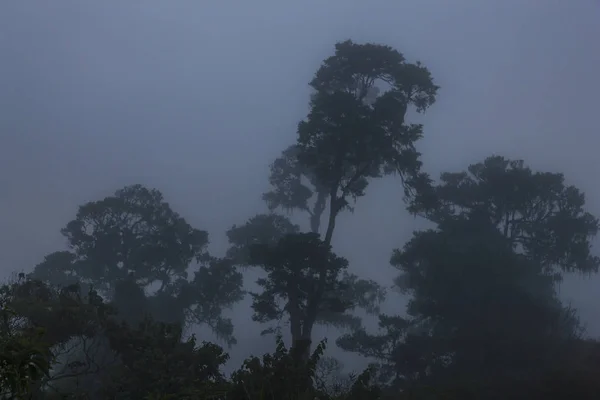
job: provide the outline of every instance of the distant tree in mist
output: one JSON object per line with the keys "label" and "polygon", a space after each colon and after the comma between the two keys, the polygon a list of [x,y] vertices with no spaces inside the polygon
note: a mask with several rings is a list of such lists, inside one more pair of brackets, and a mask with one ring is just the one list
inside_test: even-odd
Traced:
{"label": "distant tree in mist", "polygon": [[[90,284],[108,299],[113,301],[123,316],[133,322],[140,322],[146,313],[166,322],[184,323],[186,319],[195,323],[207,323],[218,335],[233,343],[233,326],[229,319],[222,317],[222,309],[230,307],[242,298],[242,277],[230,261],[213,258],[207,253],[208,233],[192,227],[164,201],[163,196],[158,190],[147,188],[141,185],[132,185],[119,190],[112,196],[80,206],[75,219],[60,232],[68,239],[69,250],[50,254],[35,269],[30,277],[58,285],[80,282]],[[187,277],[194,263],[198,264],[191,280]]]}
{"label": "distant tree in mist", "polygon": [[[535,172],[522,163],[494,155],[460,173],[444,173],[436,184],[422,170],[416,143],[423,134],[423,126],[406,122],[410,109],[422,112],[434,103],[438,89],[424,65],[407,63],[401,53],[386,45],[337,42],[334,54],[323,62],[310,84],[313,90],[308,116],[298,124],[296,140],[270,165],[270,190],[262,196],[271,212],[257,215],[226,231],[230,246],[224,259],[208,254],[208,232],[193,228],[165,202],[160,191],[139,185],[128,186],[101,200],[85,203],[62,231],[70,249],[49,254],[30,274],[0,286],[0,398],[53,400],[66,399],[370,400],[561,399],[596,399],[600,390],[600,342],[584,339],[576,312],[560,302],[555,286],[565,272],[596,273],[600,259],[591,253],[591,241],[597,233],[599,220],[586,211],[583,192],[565,183],[563,174]],[[377,315],[385,293],[377,283],[350,273],[348,260],[334,253],[331,245],[337,218],[365,194],[371,180],[394,174],[400,177],[409,211],[432,222],[436,227],[418,232],[392,253],[391,265],[399,271],[394,287],[409,298],[408,305],[379,316],[379,332],[367,332],[355,310]],[[288,350],[278,334],[274,352],[250,357],[229,377],[221,370],[229,355],[219,346],[184,334],[184,323],[207,325],[230,346],[235,342],[232,322],[222,314],[243,297],[241,268],[259,267],[258,292],[251,294],[254,321],[267,324],[288,322],[293,342]],[[323,360],[326,339],[311,349],[313,327],[319,323],[346,329],[337,346],[377,361],[362,373],[339,381],[340,364]],[[308,216],[309,232],[304,232],[280,211],[300,212]]]}

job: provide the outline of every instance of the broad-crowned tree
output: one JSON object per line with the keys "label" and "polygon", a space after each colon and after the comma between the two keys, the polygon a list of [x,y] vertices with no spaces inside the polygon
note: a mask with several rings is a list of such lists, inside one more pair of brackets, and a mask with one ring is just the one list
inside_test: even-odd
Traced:
{"label": "broad-crowned tree", "polygon": [[573,311],[563,306],[556,296],[555,283],[563,271],[591,272],[597,269],[598,259],[590,254],[590,242],[597,230],[597,220],[584,210],[584,196],[575,187],[565,185],[561,174],[534,173],[521,162],[511,162],[499,157],[491,157],[484,162],[469,167],[469,173],[442,174],[442,183],[431,191],[438,199],[438,206],[416,209],[438,224],[436,229],[416,233],[411,241],[401,250],[394,251],[391,263],[402,272],[395,284],[410,296],[406,318],[398,317],[393,325],[382,318],[382,334],[372,335],[362,331],[343,337],[338,344],[346,349],[385,360],[397,376],[405,380],[421,380],[425,377],[449,373],[473,376],[530,373],[559,360],[564,344],[578,337],[579,325]]}
{"label": "broad-crowned tree", "polygon": [[443,222],[437,229],[420,232],[401,250],[395,251],[391,263],[402,271],[395,284],[410,297],[406,318],[397,317],[393,320],[383,316],[380,321],[382,332],[373,336],[363,331],[342,337],[338,342],[342,348],[382,359],[394,376],[407,383],[447,375],[449,370],[454,374],[489,377],[509,373],[529,373],[537,370],[555,356],[553,345],[567,342],[577,335],[577,319],[556,298],[552,277],[543,274],[539,266],[512,249],[509,241],[485,221],[460,218]]}
{"label": "broad-crowned tree", "polygon": [[553,275],[559,280],[562,272],[592,273],[597,271],[600,259],[591,254],[591,240],[598,232],[598,219],[585,210],[585,196],[579,189],[565,183],[563,174],[557,173],[532,171],[522,160],[510,160],[500,156],[490,156],[482,162],[471,165],[463,172],[441,174],[440,183],[427,193],[435,197],[436,203],[420,204],[419,199],[411,206],[413,212],[422,214],[430,220],[437,223],[460,216],[476,214],[492,223],[511,243],[513,248],[544,268],[545,272]]}
{"label": "broad-crowned tree", "polygon": [[[87,203],[80,207],[75,219],[67,224],[62,233],[67,239],[70,250],[50,254],[35,269],[31,276],[55,284],[82,282],[91,284],[105,297],[116,302],[116,306],[124,311],[128,310],[126,317],[140,320],[146,311],[158,318],[181,323],[186,316],[194,323],[207,323],[230,342],[233,341],[231,321],[221,316],[221,310],[230,307],[242,298],[242,277],[232,263],[210,257],[207,251],[208,233],[192,227],[166,203],[160,191],[139,185],[131,185],[119,190],[113,195],[100,200]],[[188,272],[193,263],[198,263],[192,279],[188,279]],[[159,287],[148,299],[143,292]],[[168,304],[168,311],[163,310]]]}

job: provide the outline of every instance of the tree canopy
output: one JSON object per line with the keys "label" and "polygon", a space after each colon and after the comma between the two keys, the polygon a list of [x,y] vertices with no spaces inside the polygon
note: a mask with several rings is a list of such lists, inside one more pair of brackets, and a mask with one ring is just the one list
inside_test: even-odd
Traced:
{"label": "tree canopy", "polygon": [[[207,250],[208,233],[192,227],[164,201],[162,193],[155,189],[150,189],[141,185],[131,185],[116,191],[114,195],[101,200],[87,203],[80,207],[75,218],[61,231],[68,241],[69,250],[52,253],[36,266],[30,277],[55,285],[82,283],[91,285],[108,299],[113,300],[124,316],[139,322],[148,314],[162,321],[182,324],[188,321],[207,324],[221,337],[229,343],[234,343],[232,321],[222,316],[222,311],[234,305],[243,297],[242,275],[236,271],[232,262],[210,256]],[[191,270],[194,276],[189,279]]]}
{"label": "tree canopy", "polygon": [[[138,184],[123,187],[110,196],[83,204],[62,232],[68,248],[48,254],[34,269],[0,286],[0,398],[41,400],[78,399],[346,400],[593,399],[599,391],[600,343],[586,336],[576,310],[562,302],[556,287],[566,273],[596,274],[600,261],[591,249],[600,221],[588,212],[583,191],[568,184],[562,173],[536,172],[523,162],[494,155],[459,172],[445,172],[436,183],[425,173],[416,144],[425,132],[422,125],[409,122],[411,112],[425,112],[435,101],[438,89],[428,69],[419,62],[409,63],[400,52],[386,45],[346,41],[336,43],[333,55],[322,61],[309,85],[313,89],[307,116],[299,123],[293,141],[270,166],[269,190],[262,196],[268,210],[226,230],[229,247],[221,258],[209,249],[209,232],[195,228],[166,202],[161,191]],[[344,210],[352,210],[374,179],[395,175],[402,188],[407,211],[431,223],[431,227],[414,232],[409,240],[392,251],[390,262],[396,276],[385,314],[381,312],[387,284],[367,278],[364,266],[355,266],[334,247],[335,225]],[[274,351],[263,355],[251,355],[231,375],[224,372],[229,356],[222,346],[203,339],[197,328],[205,324],[221,344],[236,345],[232,320],[225,313],[249,294],[254,322],[267,324],[265,332],[277,332]],[[327,339],[312,346],[315,325],[339,327],[338,348],[360,355],[372,362],[366,369],[347,374],[335,358],[324,357]],[[256,290],[245,290],[243,279],[248,267],[257,270]],[[273,323],[288,323],[291,342],[288,347]],[[378,316],[378,330],[367,329],[364,316]],[[371,255],[373,249],[366,243],[359,250]],[[407,307],[401,306],[399,294],[407,300]]]}
{"label": "tree canopy", "polygon": [[263,196],[270,209],[300,210],[309,213],[311,232],[319,232],[322,215],[329,205],[329,214],[324,240],[330,244],[338,213],[345,209],[351,209],[351,201],[364,196],[370,179],[396,173],[402,178],[407,194],[429,182],[427,175],[421,172],[421,164],[415,144],[423,135],[423,125],[406,123],[406,113],[412,105],[419,112],[423,112],[434,103],[438,88],[427,68],[420,63],[408,63],[400,52],[388,46],[369,43],[360,45],[349,40],[335,44],[335,54],[325,59],[310,83],[313,92],[307,117],[298,124],[296,143],[283,151],[282,155],[273,162],[269,180],[273,188]]}
{"label": "tree canopy", "polygon": [[[600,263],[600,258],[591,254],[591,239],[598,233],[598,219],[585,210],[585,196],[580,190],[573,186],[565,184],[563,174],[547,172],[534,172],[524,164],[523,160],[510,160],[500,156],[490,156],[482,162],[470,165],[466,171],[455,173],[445,173],[441,175],[440,182],[433,190],[436,201],[431,208],[431,201],[420,205],[418,201],[412,207],[413,212],[420,212],[437,224],[447,219],[476,213],[482,218],[486,218],[511,242],[512,246],[536,261],[548,272],[567,271],[596,272]],[[431,190],[425,193],[431,196]]]}
{"label": "tree canopy", "polygon": [[416,233],[404,247],[393,251],[391,264],[402,272],[394,283],[402,292],[410,296],[405,317],[380,317],[381,332],[374,335],[362,330],[344,336],[337,342],[342,348],[382,360],[388,372],[403,384],[446,376],[492,377],[523,374],[534,374],[563,358],[566,344],[578,339],[582,329],[572,309],[564,306],[557,297],[555,284],[562,270],[596,271],[598,259],[590,254],[591,241],[597,230],[597,219],[585,211],[583,194],[574,187],[565,185],[561,174],[533,172],[520,161],[512,161],[495,156],[469,167],[469,173],[442,174],[441,183],[428,192],[435,194],[438,205],[419,209],[438,227]]}

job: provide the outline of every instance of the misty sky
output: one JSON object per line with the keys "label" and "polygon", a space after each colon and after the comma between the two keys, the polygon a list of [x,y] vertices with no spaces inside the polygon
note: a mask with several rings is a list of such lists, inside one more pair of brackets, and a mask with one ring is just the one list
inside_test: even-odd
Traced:
{"label": "misty sky", "polygon": [[[597,156],[600,79],[600,1],[591,0],[507,0],[265,1],[186,1],[182,0],[44,1],[3,0],[0,4],[0,276],[7,277],[13,270],[29,270],[49,252],[62,249],[65,243],[58,231],[75,215],[77,205],[104,197],[126,184],[141,183],[160,189],[172,206],[196,227],[210,231],[212,252],[219,256],[226,249],[225,229],[265,210],[259,195],[267,189],[268,164],[294,139],[296,123],[306,115],[310,80],[322,59],[332,54],[334,42],[350,38],[358,42],[372,41],[390,45],[403,52],[409,61],[422,60],[441,87],[438,102],[420,119],[425,125],[425,138],[419,144],[427,170],[437,177],[441,171],[461,169],[494,153],[523,159],[535,168],[565,173],[569,181],[586,191],[589,211],[600,216],[600,188],[597,183],[600,160]],[[334,241],[335,252],[350,259],[354,270],[389,286],[394,273],[388,263],[391,250],[402,245],[420,224],[405,212],[399,182],[389,178],[372,185],[367,197],[360,199],[355,213],[341,217]],[[560,287],[564,298],[578,308],[592,335],[600,335],[598,280],[571,277]],[[261,327],[251,326],[247,302],[234,313],[239,343],[234,359],[272,348],[272,338],[256,339]],[[403,301],[392,296],[389,310]]]}

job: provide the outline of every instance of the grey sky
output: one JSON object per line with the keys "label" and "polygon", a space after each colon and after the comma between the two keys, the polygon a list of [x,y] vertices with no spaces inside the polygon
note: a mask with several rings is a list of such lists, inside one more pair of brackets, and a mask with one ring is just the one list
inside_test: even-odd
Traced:
{"label": "grey sky", "polygon": [[[437,176],[440,171],[460,169],[493,153],[523,158],[534,167],[563,172],[587,193],[590,211],[600,216],[600,190],[597,184],[597,127],[600,60],[600,2],[592,0],[428,1],[275,1],[233,2],[133,0],[109,1],[1,1],[0,7],[0,271],[4,276],[15,269],[29,269],[46,254],[65,245],[58,231],[73,216],[79,204],[105,196],[126,184],[141,183],[160,188],[172,205],[196,227],[210,231],[213,251],[220,254],[226,246],[224,230],[265,209],[259,196],[267,187],[267,164],[294,139],[295,125],[307,112],[308,82],[322,59],[332,53],[334,42],[345,39],[381,42],[398,48],[410,60],[422,60],[430,69],[441,88],[439,100],[423,118],[426,137],[420,144],[427,170]],[[347,215],[340,221],[334,245],[338,253],[350,259],[354,269],[388,284],[393,274],[387,262],[392,248],[401,246],[418,224],[404,212],[399,184],[390,179],[374,184],[353,215]],[[570,277],[562,288],[565,298],[578,307],[592,334],[599,335],[597,281]],[[240,334],[236,357],[270,348],[272,338],[256,348],[256,337]],[[250,321],[246,303],[236,312],[237,332],[258,332],[260,327],[241,328]]]}

